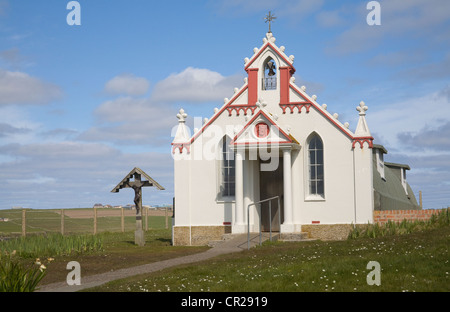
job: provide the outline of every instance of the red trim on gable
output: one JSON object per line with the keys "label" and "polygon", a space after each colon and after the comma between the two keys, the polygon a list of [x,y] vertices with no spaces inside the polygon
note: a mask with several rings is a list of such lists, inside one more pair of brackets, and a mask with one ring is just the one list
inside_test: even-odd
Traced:
{"label": "red trim on gable", "polygon": [[257,101],[258,97],[258,68],[251,68],[253,69],[248,69],[247,74],[248,72],[248,105],[255,105]]}
{"label": "red trim on gable", "polygon": [[290,144],[293,142],[291,141],[285,141],[273,142],[270,141],[266,142],[249,142],[237,143],[233,143],[233,145],[263,145],[280,144]]}
{"label": "red trim on gable", "polygon": [[174,154],[176,149],[179,149],[180,155],[185,147],[189,155],[190,151],[190,143],[186,142],[188,143],[172,143],[172,153]]}
{"label": "red trim on gable", "polygon": [[229,116],[232,116],[232,113],[234,109],[236,112],[236,116],[240,116],[239,112],[241,109],[244,113],[244,115],[247,115],[247,111],[250,110],[251,110],[251,114],[253,115],[257,107],[256,105],[252,105],[243,104],[239,105],[231,105],[226,108],[228,110],[229,114]]}
{"label": "red trim on gable", "polygon": [[286,109],[289,107],[291,115],[294,111],[294,108],[297,108],[299,114],[300,112],[301,114],[301,110],[304,106],[306,110],[306,113],[309,113],[312,103],[307,103],[299,102],[297,103],[282,104],[280,103],[279,105],[282,109],[283,110],[283,114],[285,114]]}
{"label": "red trim on gable", "polygon": [[373,148],[373,142],[374,138],[372,137],[357,137],[353,138],[352,148],[354,149],[357,142],[358,143],[359,143],[361,149],[363,149],[363,147],[364,143],[368,143],[369,147],[369,148]]}
{"label": "red trim on gable", "polygon": [[291,75],[290,71],[289,69],[291,68],[284,66],[286,67],[279,67],[280,79],[280,103],[290,103],[289,94],[289,83]]}
{"label": "red trim on gable", "polygon": [[244,69],[247,71],[249,67],[261,54],[267,47],[270,47],[279,57],[283,59],[285,63],[290,64],[292,74],[296,71],[291,62],[285,58],[282,54],[279,53],[278,49],[273,46],[270,42],[267,42],[259,51],[256,55],[254,55],[247,65],[246,65]]}
{"label": "red trim on gable", "polygon": [[[225,105],[221,108],[221,110],[214,115],[195,135],[191,138],[189,144],[192,144],[197,137],[202,133],[204,132],[206,128],[216,120],[222,113],[225,109],[228,109],[228,107],[232,106],[231,104],[246,90],[248,89],[248,84],[242,88],[241,91],[234,95],[232,99]],[[242,106],[240,105],[236,105],[236,109],[238,106]]]}
{"label": "red trim on gable", "polygon": [[[279,132],[285,136],[288,140],[289,141],[277,142],[278,143],[292,143],[292,140],[289,135],[284,132],[268,115],[263,112],[265,111],[260,110],[244,127],[233,139],[230,143],[230,145],[241,145],[256,144],[260,144],[257,142],[252,142],[246,143],[248,142],[242,143],[236,143],[237,138],[255,121],[258,116],[262,114],[272,125],[278,128]],[[273,142],[263,142],[261,144],[270,144]]]}
{"label": "red trim on gable", "polygon": [[[303,105],[310,104],[320,113],[325,117],[339,129],[347,136],[351,139],[353,140],[355,138],[350,134],[338,123],[331,117],[324,113],[318,106],[315,102],[308,100],[304,104],[303,102],[295,103],[287,103],[281,104],[280,102],[280,106],[283,105],[287,105],[291,104],[303,106]],[[307,98],[302,91],[297,89],[296,86],[295,86],[291,84],[290,86],[306,100]],[[291,109],[291,113],[293,113],[293,109]],[[301,107],[298,107],[300,112]],[[306,112],[309,112],[308,108]]]}

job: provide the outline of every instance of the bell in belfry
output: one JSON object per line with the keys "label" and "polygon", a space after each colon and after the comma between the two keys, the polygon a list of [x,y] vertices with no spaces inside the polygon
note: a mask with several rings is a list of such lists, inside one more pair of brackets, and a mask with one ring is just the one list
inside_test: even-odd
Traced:
{"label": "bell in belfry", "polygon": [[267,67],[269,70],[268,76],[274,76],[275,74],[275,70],[274,72],[275,67],[273,61],[271,61],[267,63]]}

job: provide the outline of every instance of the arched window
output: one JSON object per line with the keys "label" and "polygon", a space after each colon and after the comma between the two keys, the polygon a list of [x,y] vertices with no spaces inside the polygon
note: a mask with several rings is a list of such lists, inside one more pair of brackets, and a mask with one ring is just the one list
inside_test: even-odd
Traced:
{"label": "arched window", "polygon": [[229,146],[230,140],[226,135],[222,140],[222,156],[221,163],[222,161],[221,168],[221,197],[235,197],[235,160],[234,153]]}
{"label": "arched window", "polygon": [[309,181],[309,194],[324,197],[324,168],[323,147],[323,143],[320,137],[315,133],[310,139],[308,145],[309,174],[308,183]]}
{"label": "arched window", "polygon": [[270,57],[269,56],[264,63],[264,71],[263,86],[263,90],[276,90],[277,86],[276,65],[275,61]]}

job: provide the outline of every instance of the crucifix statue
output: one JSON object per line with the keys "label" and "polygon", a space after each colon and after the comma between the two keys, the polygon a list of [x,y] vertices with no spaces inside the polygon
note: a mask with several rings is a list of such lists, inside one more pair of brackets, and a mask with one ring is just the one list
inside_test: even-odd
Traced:
{"label": "crucifix statue", "polygon": [[276,18],[275,16],[271,14],[271,11],[269,11],[269,14],[264,18],[266,23],[268,22],[269,24],[269,29],[268,33],[272,33],[271,30],[271,22],[275,20]]}
{"label": "crucifix statue", "polygon": [[[136,209],[136,221],[135,242],[137,245],[142,246],[145,244],[144,234],[142,226],[142,187],[156,186],[160,191],[165,189],[143,171],[136,167],[110,192],[118,193],[120,189],[125,188],[131,188],[135,191],[134,201]],[[142,181],[142,176],[144,176],[147,180]],[[135,181],[130,181],[133,177]]]}
{"label": "crucifix statue", "polygon": [[135,194],[134,201],[136,209],[136,214],[139,215],[141,214],[142,204],[142,186],[144,186],[143,180],[142,182],[141,179],[141,175],[139,174],[134,174],[135,181],[131,182],[126,182],[126,185],[134,190]]}

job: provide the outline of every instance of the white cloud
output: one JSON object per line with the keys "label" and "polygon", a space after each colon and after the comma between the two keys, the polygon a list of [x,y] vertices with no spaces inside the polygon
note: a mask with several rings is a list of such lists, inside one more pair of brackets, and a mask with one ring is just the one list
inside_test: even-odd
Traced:
{"label": "white cloud", "polygon": [[233,87],[241,87],[243,83],[243,76],[239,75],[235,75],[227,77],[223,76],[219,73],[206,69],[188,67],[182,72],[174,74],[159,82],[155,85],[151,99],[154,101],[167,102],[177,102],[175,101],[192,102],[222,101],[224,97],[229,97],[233,92]]}
{"label": "white cloud", "polygon": [[413,148],[416,148],[420,150],[429,149],[433,150],[450,151],[450,121],[448,121],[442,125],[437,126],[432,128],[427,126],[415,133],[407,132],[402,132],[398,134],[398,139]]}
{"label": "white cloud", "polygon": [[176,110],[163,104],[158,104],[146,98],[121,97],[114,100],[107,101],[103,103],[93,112],[100,122],[77,137],[81,140],[90,141],[112,142],[123,144],[142,144],[147,145],[151,143],[155,143],[159,144],[163,136],[167,141],[170,134],[170,129],[177,124],[176,115]]}
{"label": "white cloud", "polygon": [[124,96],[103,102],[94,112],[98,123],[80,134],[77,139],[92,142],[110,142],[123,145],[146,145],[161,146],[166,145],[170,149],[171,136],[172,128],[177,125],[176,115],[180,107],[171,105],[175,102],[191,103],[191,105],[208,101],[217,101],[220,105],[225,97],[230,97],[233,93],[233,87],[241,87],[243,83],[243,77],[238,75],[226,77],[212,70],[189,67],[179,73],[173,74],[156,84],[149,98],[141,98],[133,96]]}
{"label": "white cloud", "polygon": [[[410,37],[418,43],[417,47],[426,48],[425,43],[431,41],[438,43],[434,38],[446,36],[448,25],[450,18],[448,14],[450,7],[450,2],[446,0],[437,0],[427,1],[415,0],[409,1],[397,0],[381,1],[381,25],[377,26],[371,26],[367,25],[366,20],[367,14],[371,11],[366,9],[366,2],[354,6],[352,17],[353,26],[340,34],[336,39],[333,45],[327,51],[334,54],[345,54],[366,51],[378,46],[386,39],[401,38]],[[446,44],[443,40],[441,43]]]}
{"label": "white cloud", "polygon": [[17,47],[6,50],[0,51],[0,60],[8,66],[15,69],[20,68],[24,63],[25,65],[26,57],[22,56],[18,48],[15,48]]}
{"label": "white cloud", "polygon": [[156,192],[152,190],[146,190],[143,197],[145,203],[170,203],[173,195],[173,160],[170,153],[154,153],[150,152],[132,153],[125,153],[119,150],[100,143],[92,143],[66,141],[61,142],[26,144],[11,144],[0,146],[0,156],[13,156],[11,160],[0,162],[0,174],[3,185],[0,191],[0,209],[7,208],[16,205],[34,208],[56,208],[91,207],[96,202],[115,204],[125,204],[132,202],[133,194],[125,190],[119,194],[113,194],[109,192],[133,167],[139,167],[165,187],[167,191]]}
{"label": "white cloud", "polygon": [[0,69],[0,105],[17,104],[46,104],[54,100],[61,98],[62,94],[62,90],[56,85],[46,82],[22,72],[17,72],[7,71]]}
{"label": "white cloud", "polygon": [[30,132],[31,130],[31,129],[20,127],[16,127],[6,123],[0,123],[0,138],[6,136],[17,134],[21,134]]}
{"label": "white cloud", "polygon": [[150,84],[148,80],[142,77],[137,77],[132,74],[122,74],[115,77],[108,81],[105,85],[104,89],[106,93],[113,95],[117,95],[122,94],[134,96],[139,96],[144,94],[148,91]]}
{"label": "white cloud", "polygon": [[101,104],[94,112],[96,116],[100,121],[113,122],[121,122],[126,121],[146,118],[150,116],[154,108],[149,100],[145,98],[121,97],[116,99],[107,101]]}
{"label": "white cloud", "polygon": [[36,134],[43,127],[42,123],[37,122],[32,120],[28,111],[24,107],[12,106],[0,106],[0,124],[3,124],[3,128],[0,130],[1,144],[17,143],[24,144],[36,141]]}
{"label": "white cloud", "polygon": [[423,194],[423,202],[424,208],[441,208],[450,206],[450,200],[448,191],[450,184],[450,158],[448,154],[434,155],[417,154],[413,156],[409,153],[390,154],[390,153],[385,157],[385,161],[391,161],[401,163],[407,163],[411,168],[411,170],[407,172],[407,180],[414,191],[417,199],[420,190]]}
{"label": "white cloud", "polygon": [[[366,117],[371,132],[380,135],[385,141],[377,143],[399,148],[402,143],[397,136],[401,133],[408,133],[413,136],[421,132],[426,126],[435,128],[443,124],[443,119],[450,117],[450,100],[445,92],[448,88],[443,89],[424,96],[407,98],[399,102],[393,102],[381,107],[369,106],[369,110]],[[407,145],[402,147],[407,149]]]}

